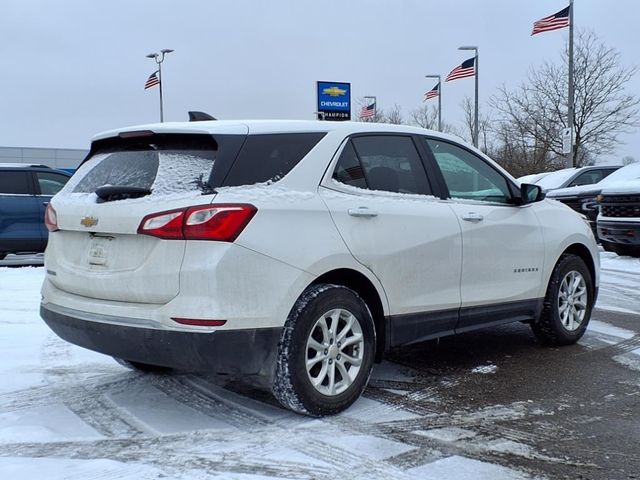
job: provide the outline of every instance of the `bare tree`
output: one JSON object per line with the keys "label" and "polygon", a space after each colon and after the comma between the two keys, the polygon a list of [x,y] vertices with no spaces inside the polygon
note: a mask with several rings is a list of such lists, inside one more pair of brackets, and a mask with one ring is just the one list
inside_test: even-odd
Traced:
{"label": "bare tree", "polygon": [[399,125],[404,123],[404,118],[402,112],[401,106],[397,104],[393,104],[395,105],[384,115],[384,122],[391,124],[397,124]]}
{"label": "bare tree", "polygon": [[[438,114],[437,107],[423,104],[421,106],[413,110],[409,114],[409,123],[416,126],[427,129],[436,130],[438,129]],[[456,135],[462,137],[454,126],[444,121],[442,123],[442,132]]]}
{"label": "bare tree", "polygon": [[426,104],[424,104],[419,107],[411,111],[409,115],[410,115],[411,123],[422,128],[428,129],[437,130],[438,126],[438,114],[437,107],[431,107]]}
{"label": "bare tree", "polygon": [[[460,105],[463,111],[463,138],[471,143],[474,143],[475,109],[475,103],[470,96],[465,96]],[[489,152],[489,139],[491,126],[490,117],[479,112],[478,120],[479,124],[478,131],[480,137],[478,145],[484,152]]]}
{"label": "bare tree", "polygon": [[622,158],[622,165],[626,166],[627,165],[634,163],[637,161],[633,156],[626,156]]}
{"label": "bare tree", "polygon": [[[631,132],[640,125],[638,118],[640,99],[624,90],[637,71],[637,66],[621,66],[619,53],[601,42],[593,31],[579,32],[576,44],[574,59],[575,106],[573,122],[574,130],[574,147],[571,159],[574,166],[589,164],[600,154],[613,152],[619,142],[618,138],[620,134]],[[527,81],[512,91],[503,86],[492,100],[492,105],[501,115],[501,123],[519,132],[519,141],[525,141],[528,147],[546,155],[549,162],[556,162],[562,155],[561,130],[567,126],[568,54],[565,50],[561,64],[546,62],[538,68],[530,71]]]}

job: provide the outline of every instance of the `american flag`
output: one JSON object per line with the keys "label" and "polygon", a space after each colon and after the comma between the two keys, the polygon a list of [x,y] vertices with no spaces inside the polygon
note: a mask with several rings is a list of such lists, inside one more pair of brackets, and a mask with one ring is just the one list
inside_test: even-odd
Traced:
{"label": "american flag", "polygon": [[151,74],[148,78],[145,84],[144,88],[145,90],[159,84],[160,83],[159,79],[157,75],[159,71],[156,71]]}
{"label": "american flag", "polygon": [[376,112],[376,103],[374,102],[369,105],[362,107],[360,115],[360,118],[372,118],[375,116]]}
{"label": "american flag", "polygon": [[553,15],[545,17],[533,23],[533,30],[531,35],[563,28],[569,26],[570,20],[570,6],[567,7]]}
{"label": "american flag", "polygon": [[450,81],[462,78],[470,77],[475,75],[475,56],[463,62],[460,66],[455,68],[450,72],[445,81]]}
{"label": "american flag", "polygon": [[437,97],[440,93],[440,83],[437,83],[432,89],[425,93],[425,97],[424,101]]}

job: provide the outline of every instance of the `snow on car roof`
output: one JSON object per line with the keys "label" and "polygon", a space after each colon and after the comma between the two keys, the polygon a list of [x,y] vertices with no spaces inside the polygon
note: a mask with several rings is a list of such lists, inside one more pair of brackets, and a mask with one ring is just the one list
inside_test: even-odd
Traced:
{"label": "snow on car roof", "polygon": [[294,120],[218,120],[214,121],[190,122],[169,122],[132,126],[115,129],[100,133],[93,137],[94,140],[116,136],[120,133],[125,132],[146,130],[158,133],[182,133],[233,134],[254,134],[304,132],[324,132],[339,131],[345,133],[370,132],[398,132],[436,135],[442,138],[451,138],[460,143],[459,138],[437,132],[416,127],[368,122],[341,122]]}

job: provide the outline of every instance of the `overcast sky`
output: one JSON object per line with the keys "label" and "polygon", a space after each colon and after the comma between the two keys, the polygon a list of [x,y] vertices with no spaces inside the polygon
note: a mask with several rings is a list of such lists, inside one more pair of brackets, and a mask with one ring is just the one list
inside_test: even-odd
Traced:
{"label": "overcast sky", "polygon": [[[22,146],[88,148],[91,136],[106,129],[158,121],[158,88],[142,89],[155,64],[144,55],[165,48],[175,49],[162,64],[166,120],[187,120],[187,110],[204,110],[221,119],[258,118],[313,119],[316,80],[352,82],[352,98],[375,94],[382,109],[399,103],[405,114],[422,104],[423,94],[436,83],[423,77],[428,73],[446,74],[471,54],[456,50],[459,45],[478,45],[480,49],[480,106],[504,83],[512,87],[521,82],[529,68],[549,59],[558,59],[568,37],[568,28],[530,37],[533,21],[564,8],[569,0],[354,0],[344,1],[268,0],[138,0],[3,0],[0,24],[2,67],[0,77],[0,146]],[[575,0],[575,27],[592,29],[610,46],[619,50],[623,64],[638,64],[640,1],[617,0],[614,7],[606,0]],[[460,101],[466,95],[473,95],[473,78],[446,83],[443,88],[443,120],[456,124],[461,120]],[[630,155],[640,158],[640,134],[626,136],[615,157]],[[633,93],[640,96],[640,75],[629,86]]]}

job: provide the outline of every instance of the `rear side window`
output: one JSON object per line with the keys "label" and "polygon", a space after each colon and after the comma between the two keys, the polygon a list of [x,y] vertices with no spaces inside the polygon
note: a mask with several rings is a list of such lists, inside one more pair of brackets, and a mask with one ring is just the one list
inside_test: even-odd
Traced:
{"label": "rear side window", "polygon": [[424,167],[411,137],[388,135],[372,135],[353,138],[345,147],[342,152],[333,175],[333,179],[339,182],[361,188],[366,188],[372,190],[414,194],[430,194],[431,190]]}
{"label": "rear side window", "polygon": [[30,172],[12,171],[0,171],[0,194],[27,195],[32,194],[30,183]]}
{"label": "rear side window", "polygon": [[271,181],[278,181],[290,172],[310,151],[323,137],[326,133],[289,133],[287,134],[275,134],[249,135],[246,140],[237,158],[225,179],[222,186],[232,186],[249,185]]}
{"label": "rear side window", "polygon": [[69,179],[67,176],[54,173],[42,172],[35,172],[36,177],[41,195],[53,196],[57,193],[62,189]]}

